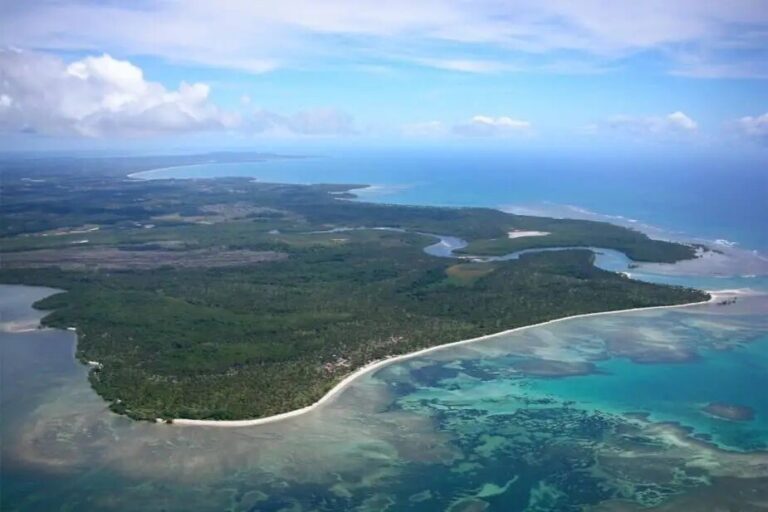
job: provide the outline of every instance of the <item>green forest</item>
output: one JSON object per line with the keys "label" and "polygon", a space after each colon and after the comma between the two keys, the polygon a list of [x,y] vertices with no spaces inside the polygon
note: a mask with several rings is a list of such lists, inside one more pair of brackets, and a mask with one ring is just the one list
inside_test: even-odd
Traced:
{"label": "green forest", "polygon": [[[114,411],[138,419],[172,418],[237,419],[267,416],[311,404],[355,368],[383,357],[575,314],[706,300],[705,292],[639,282],[594,267],[592,251],[575,249],[529,254],[513,261],[480,263],[463,259],[433,257],[422,250],[435,239],[422,233],[454,235],[470,241],[465,254],[488,255],[541,247],[605,247],[622,251],[636,261],[671,262],[694,257],[697,247],[653,240],[639,232],[600,222],[520,216],[482,208],[438,208],[365,203],[354,200],[353,185],[290,185],[262,183],[244,179],[131,181],[98,158],[76,163],[34,162],[33,176],[21,166],[3,168],[1,283],[51,286],[65,290],[35,305],[51,312],[43,321],[48,326],[77,328],[79,359],[101,363],[89,373],[92,385]],[[508,230],[545,230],[549,236],[508,239]],[[334,229],[388,227],[403,231],[368,229],[332,231]],[[126,162],[116,162],[114,169],[128,169]]]}

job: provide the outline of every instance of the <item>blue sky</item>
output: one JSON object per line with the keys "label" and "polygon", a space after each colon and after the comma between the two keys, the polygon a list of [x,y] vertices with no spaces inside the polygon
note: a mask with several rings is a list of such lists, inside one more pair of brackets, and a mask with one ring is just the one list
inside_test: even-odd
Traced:
{"label": "blue sky", "polygon": [[278,2],[179,0],[124,2],[59,0],[4,2],[0,12],[0,149],[151,147],[157,145],[242,147],[385,144],[466,145],[478,144],[537,147],[573,146],[722,148],[761,152],[768,146],[768,2],[688,0],[648,2],[449,0],[338,1],[282,0]]}

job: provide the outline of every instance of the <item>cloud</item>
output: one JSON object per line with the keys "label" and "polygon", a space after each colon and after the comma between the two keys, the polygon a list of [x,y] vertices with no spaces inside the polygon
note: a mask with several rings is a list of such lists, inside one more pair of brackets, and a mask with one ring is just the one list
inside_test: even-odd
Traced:
{"label": "cloud", "polygon": [[[421,65],[464,72],[491,72],[496,59],[506,63],[508,55],[524,53],[535,57],[538,65],[549,55],[589,57],[600,63],[651,50],[660,50],[672,60],[672,69],[694,76],[745,72],[744,62],[764,62],[768,45],[768,11],[763,0],[692,0],[628,2],[606,2],[599,0],[521,0],[514,2],[494,0],[459,1],[453,0],[358,0],[352,9],[347,0],[283,0],[279,2],[228,1],[225,8],[216,0],[145,2],[97,2],[90,0],[40,0],[29,2],[7,2],[0,17],[0,44],[47,50],[106,51],[122,55],[149,55],[175,61],[261,73],[280,67],[310,66],[322,61],[336,63],[346,59],[354,64],[407,47],[410,52],[403,61],[421,60]],[[486,50],[494,59],[457,59],[450,55],[477,55]],[[690,58],[674,53],[682,49],[701,60],[693,67],[682,61]]]}
{"label": "cloud", "polygon": [[357,133],[352,116],[340,110],[333,108],[316,108],[299,111],[293,115],[285,116],[266,110],[256,110],[251,117],[246,117],[245,129],[257,133],[273,135],[305,135],[309,136],[328,135],[349,135]]}
{"label": "cloud", "polygon": [[454,124],[450,126],[441,121],[434,120],[403,125],[400,130],[403,136],[416,138],[441,137],[452,135],[463,137],[502,137],[526,135],[531,135],[533,131],[531,122],[519,120],[506,116],[493,117],[482,115],[477,115],[464,122]]}
{"label": "cloud", "polygon": [[466,122],[453,125],[452,132],[457,135],[475,137],[497,137],[531,133],[532,126],[530,122],[511,118],[506,116],[496,117],[497,118],[481,115],[476,115]]}
{"label": "cloud", "polygon": [[[49,135],[73,135],[89,137],[134,137],[202,131],[235,130],[246,133],[280,135],[345,135],[355,133],[353,117],[335,108],[318,108],[302,110],[291,115],[283,115],[266,110],[256,110],[248,115],[223,110],[210,100],[210,88],[207,84],[182,82],[176,90],[170,90],[161,84],[146,80],[142,69],[127,61],[115,59],[107,54],[91,56],[69,63],[48,54],[15,50],[0,50],[0,131]],[[248,95],[240,97],[241,108],[249,108],[253,101]]]}
{"label": "cloud", "polygon": [[67,64],[59,58],[44,54],[12,50],[0,50],[0,129],[5,131],[35,133],[54,135],[78,135],[91,137],[112,136],[138,136],[162,133],[216,130],[235,126],[238,121],[237,115],[224,112],[209,101],[209,86],[202,83],[189,84],[183,81],[177,90],[168,90],[163,85],[146,80],[141,69],[127,61],[117,60],[106,54],[96,57],[89,57]]}
{"label": "cloud", "polygon": [[307,135],[326,135],[331,134],[340,135],[351,134],[355,132],[353,125],[353,120],[350,115],[342,111],[332,108],[317,108],[299,112],[290,117],[288,121],[288,125],[294,132]]}
{"label": "cloud", "polygon": [[582,128],[581,133],[588,134],[594,134],[606,132],[637,137],[657,137],[689,135],[698,132],[698,124],[686,114],[680,111],[676,111],[665,116],[617,116],[605,122],[588,125]]}
{"label": "cloud", "polygon": [[765,113],[757,116],[746,116],[737,120],[735,124],[737,131],[747,138],[758,141],[768,143],[768,112]]}
{"label": "cloud", "polygon": [[697,123],[681,111],[677,111],[668,115],[665,120],[668,125],[673,128],[682,130],[687,131],[696,131],[698,127]]}
{"label": "cloud", "polygon": [[698,59],[694,62],[686,58],[681,58],[679,63],[671,70],[670,74],[684,77],[706,79],[733,78],[742,79],[768,79],[768,61],[764,58],[757,60],[743,59],[735,61],[727,59],[731,58],[728,55],[720,57],[720,61],[712,59],[702,60]]}
{"label": "cloud", "polygon": [[414,61],[426,66],[444,70],[468,73],[474,73],[485,74],[512,70],[515,69],[501,62],[489,60],[455,59],[436,59],[422,58]]}
{"label": "cloud", "polygon": [[448,133],[448,129],[444,123],[440,121],[435,120],[429,121],[407,124],[401,127],[401,133],[407,137],[437,137],[445,135]]}

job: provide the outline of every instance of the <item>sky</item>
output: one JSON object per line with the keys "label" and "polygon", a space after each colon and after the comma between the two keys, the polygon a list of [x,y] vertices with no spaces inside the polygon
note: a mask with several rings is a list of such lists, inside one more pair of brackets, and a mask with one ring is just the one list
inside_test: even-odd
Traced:
{"label": "sky", "polygon": [[0,5],[0,150],[26,150],[108,148],[351,146],[367,145],[622,148],[768,153],[768,0],[650,0],[642,2],[585,0],[279,0],[140,0],[125,2],[110,0],[1,0]]}

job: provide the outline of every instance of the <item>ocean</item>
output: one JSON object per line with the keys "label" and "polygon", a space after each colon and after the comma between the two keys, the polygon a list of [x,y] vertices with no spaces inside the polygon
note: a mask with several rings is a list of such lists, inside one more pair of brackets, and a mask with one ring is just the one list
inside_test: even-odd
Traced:
{"label": "ocean", "polygon": [[[768,380],[768,271],[765,266],[768,175],[756,167],[701,160],[608,160],[458,151],[411,152],[345,152],[304,159],[181,167],[143,173],[142,177],[205,178],[238,175],[268,181],[301,183],[340,182],[374,185],[360,194],[363,199],[398,203],[489,207],[611,220],[673,238],[709,240],[722,251],[711,263],[631,269],[634,278],[713,289],[740,289],[735,304],[715,304],[572,319],[443,350],[391,365],[360,378],[328,405],[284,422],[248,428],[184,427],[135,422],[109,412],[87,383],[87,368],[74,361],[75,334],[66,331],[29,329],[39,315],[30,304],[53,290],[0,285],[0,352],[4,368],[0,395],[3,510],[209,510],[526,511],[696,510],[740,509],[743,497],[768,502]],[[730,420],[707,413],[707,404],[724,402],[749,407],[755,416],[751,421]],[[628,261],[608,250],[598,260],[604,267],[626,272]],[[551,376],[547,368],[575,368],[573,376]]]}
{"label": "ocean", "polygon": [[730,158],[619,155],[610,157],[580,154],[565,155],[521,154],[496,150],[410,150],[394,151],[375,150],[339,151],[300,159],[270,160],[256,163],[206,164],[164,169],[140,173],[141,177],[166,178],[199,178],[229,176],[249,176],[263,181],[297,183],[351,183],[371,185],[370,189],[360,192],[363,199],[391,203],[448,206],[483,206],[499,208],[515,207],[523,211],[575,216],[594,214],[610,219],[641,222],[683,235],[736,242],[747,248],[768,251],[768,162]]}

